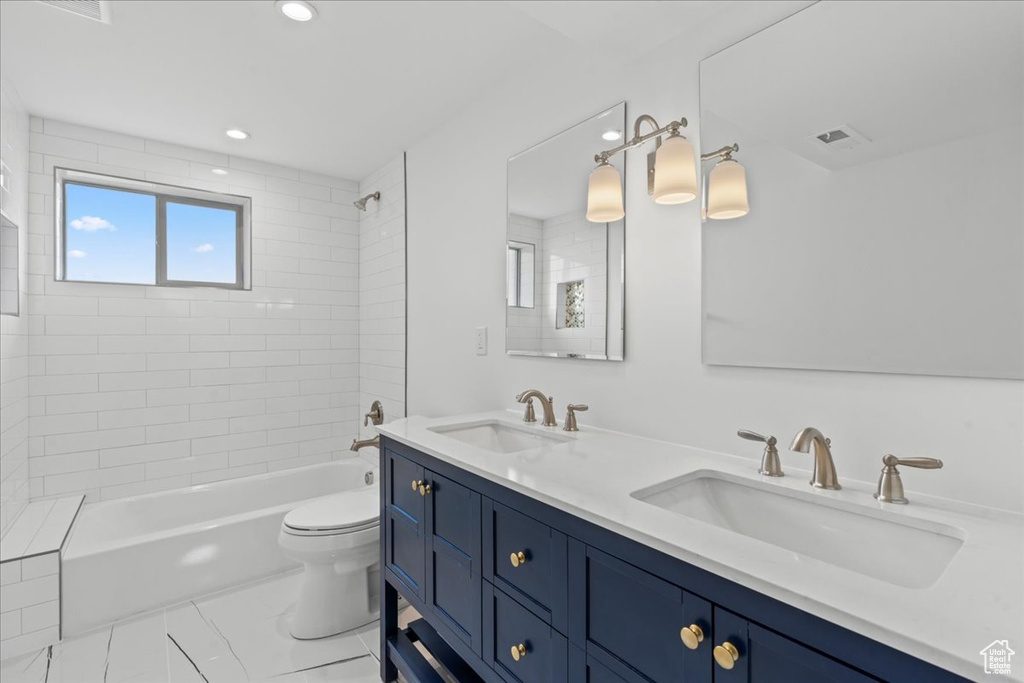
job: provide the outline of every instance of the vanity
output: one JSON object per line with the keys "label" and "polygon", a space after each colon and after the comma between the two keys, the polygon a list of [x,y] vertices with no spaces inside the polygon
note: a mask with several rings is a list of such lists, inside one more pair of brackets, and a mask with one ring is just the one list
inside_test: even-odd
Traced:
{"label": "vanity", "polygon": [[[382,676],[384,680],[442,681],[423,654],[425,649],[460,681],[635,683],[669,681],[949,681],[982,678],[980,650],[996,638],[1022,643],[1021,520],[1011,515],[912,494],[912,505],[896,506],[875,502],[870,485],[845,480],[841,491],[824,491],[808,486],[809,472],[791,471],[781,478],[758,476],[755,461],[588,428],[576,434],[521,421],[518,413],[497,412],[438,419],[410,418],[381,427]],[[400,595],[422,616],[405,628],[398,628],[397,601]]]}

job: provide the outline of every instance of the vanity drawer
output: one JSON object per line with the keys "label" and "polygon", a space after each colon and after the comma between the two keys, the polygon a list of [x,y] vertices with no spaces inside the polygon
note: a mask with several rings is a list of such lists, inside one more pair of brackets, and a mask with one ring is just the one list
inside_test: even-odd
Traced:
{"label": "vanity drawer", "polygon": [[[484,659],[501,678],[512,683],[564,682],[568,680],[568,643],[565,637],[509,596],[485,581],[483,585],[484,615]],[[517,660],[512,649],[520,653]]]}
{"label": "vanity drawer", "polygon": [[[582,614],[575,618],[570,635],[574,642],[585,642],[588,659],[596,659],[623,679],[664,683],[708,683],[713,679],[712,640],[713,607],[709,602],[638,568],[591,547],[586,547],[585,582],[570,587],[579,597],[575,599],[585,606]],[[689,649],[682,638],[698,632],[703,636],[699,643],[690,640],[696,649]],[[692,626],[695,630],[685,635],[681,630]]]}
{"label": "vanity drawer", "polygon": [[534,519],[496,502],[487,500],[484,506],[484,576],[497,587],[512,595],[531,611],[564,633],[567,628],[567,539],[565,535]]}

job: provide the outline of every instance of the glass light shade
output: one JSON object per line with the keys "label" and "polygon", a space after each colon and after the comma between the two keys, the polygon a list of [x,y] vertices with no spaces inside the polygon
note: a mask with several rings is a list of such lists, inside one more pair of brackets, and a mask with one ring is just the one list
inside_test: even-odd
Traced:
{"label": "glass light shade", "polygon": [[623,201],[620,175],[616,168],[606,163],[602,163],[590,174],[589,181],[587,212],[586,217],[588,221],[602,223],[618,221],[624,217]]}
{"label": "glass light shade", "polygon": [[728,159],[720,162],[711,170],[708,180],[708,197],[707,216],[711,219],[728,219],[740,217],[749,213],[749,209],[745,171],[744,167],[734,160]]}
{"label": "glass light shade", "polygon": [[656,152],[653,197],[655,202],[661,204],[681,204],[694,200],[698,194],[697,172],[694,149],[691,143],[682,136],[675,135],[669,137]]}

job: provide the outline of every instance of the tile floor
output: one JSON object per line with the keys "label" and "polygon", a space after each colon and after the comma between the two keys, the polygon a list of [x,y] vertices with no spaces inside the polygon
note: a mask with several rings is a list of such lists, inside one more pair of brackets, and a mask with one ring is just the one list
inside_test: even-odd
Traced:
{"label": "tile floor", "polygon": [[337,636],[313,641],[297,641],[289,635],[289,624],[302,572],[294,572],[116,623],[112,626],[71,638],[48,648],[0,662],[0,679],[5,683],[35,682],[62,683],[72,682],[207,683],[272,680],[288,683],[307,681],[343,681],[347,683],[379,682],[379,628],[376,622]]}

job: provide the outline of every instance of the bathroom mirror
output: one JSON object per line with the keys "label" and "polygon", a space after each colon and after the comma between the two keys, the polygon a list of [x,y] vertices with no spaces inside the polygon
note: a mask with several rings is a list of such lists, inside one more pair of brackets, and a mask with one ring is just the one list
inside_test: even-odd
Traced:
{"label": "bathroom mirror", "polygon": [[747,172],[750,213],[738,219],[703,223],[703,355],[706,364],[1024,379],[1024,227],[1022,117],[1022,19],[1020,3],[849,3],[824,0],[700,63],[701,149],[708,152],[735,141]]}
{"label": "bathroom mirror", "polygon": [[[595,153],[618,145],[626,128],[626,106],[622,102],[517,155],[508,159],[507,222],[506,350],[507,354],[602,360],[622,360],[624,331],[624,219],[613,223],[593,223],[586,220],[587,187]],[[610,160],[624,178],[624,154]]]}
{"label": "bathroom mirror", "polygon": [[0,213],[0,315],[19,316],[19,232],[16,225]]}

